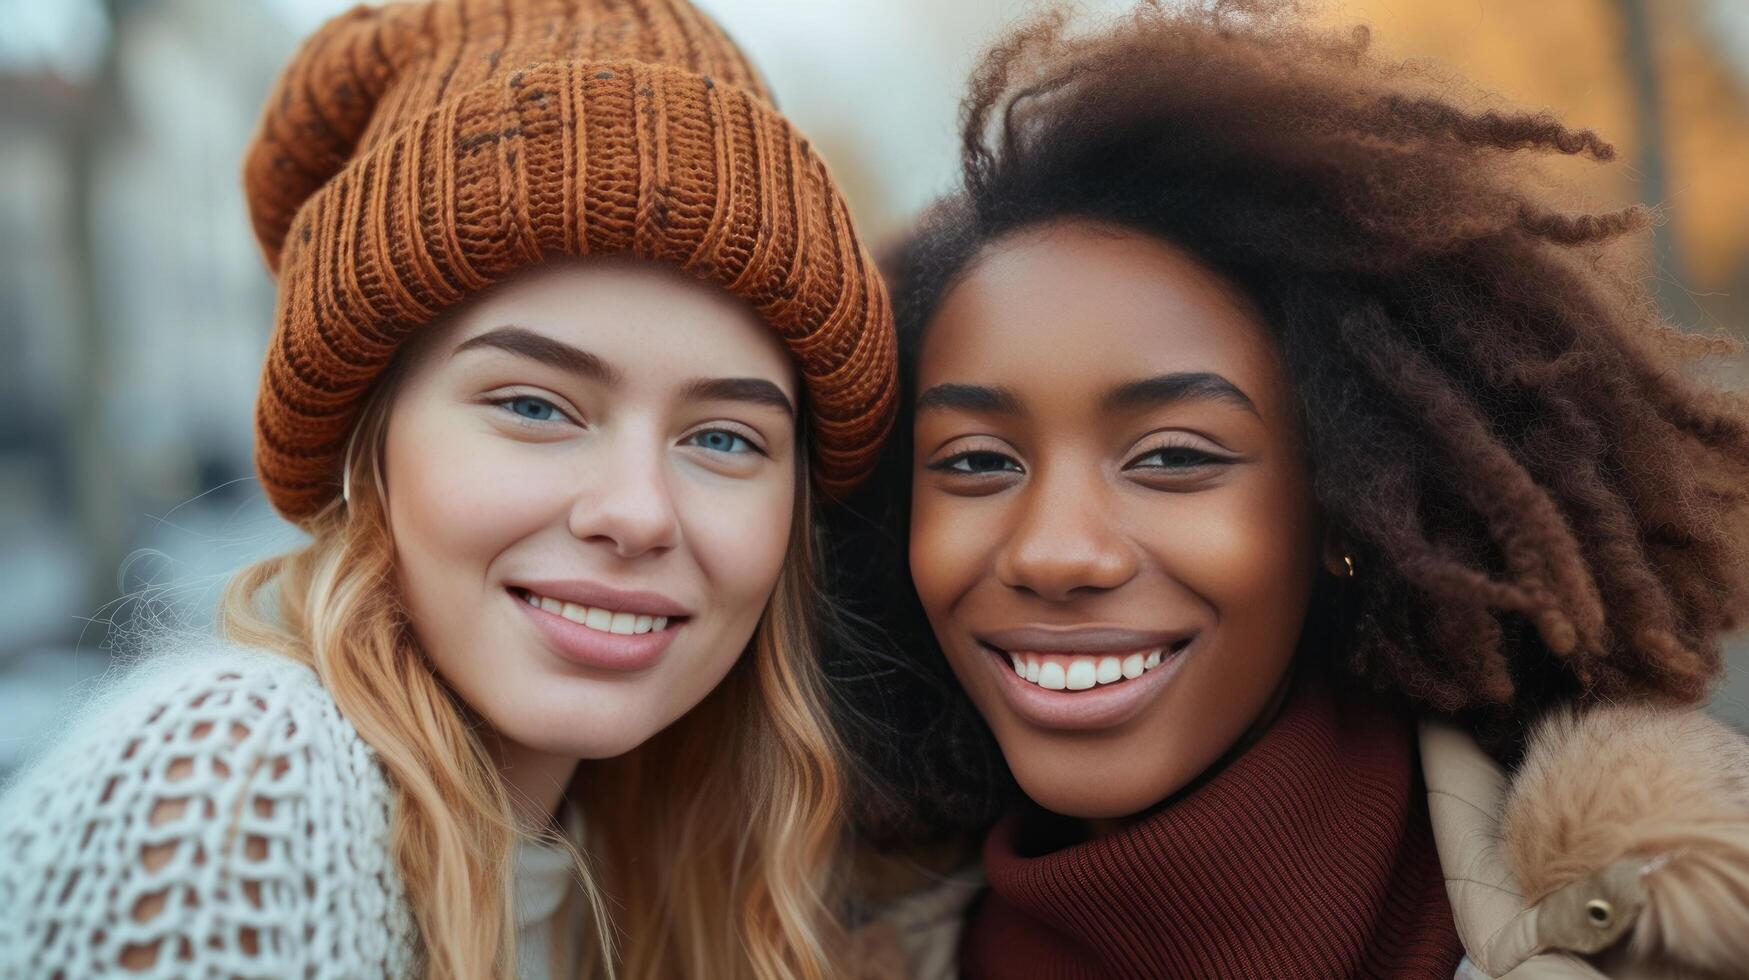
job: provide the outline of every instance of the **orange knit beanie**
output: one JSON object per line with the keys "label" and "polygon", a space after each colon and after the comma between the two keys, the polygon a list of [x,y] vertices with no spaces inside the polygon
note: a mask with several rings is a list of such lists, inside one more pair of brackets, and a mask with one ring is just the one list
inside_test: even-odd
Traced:
{"label": "orange knit beanie", "polygon": [[839,494],[865,475],[891,423],[896,389],[895,347],[887,293],[825,165],[774,107],[757,72],[717,26],[683,0],[437,0],[356,8],[320,28],[291,60],[270,98],[245,162],[244,183],[254,229],[279,282],[277,312],[256,409],[256,466],[268,497],[286,518],[306,521],[338,495],[343,453],[361,400],[408,335],[456,303],[522,267],[553,257],[620,253],[669,262],[746,300],[778,332],[795,359],[809,396],[818,484]]}

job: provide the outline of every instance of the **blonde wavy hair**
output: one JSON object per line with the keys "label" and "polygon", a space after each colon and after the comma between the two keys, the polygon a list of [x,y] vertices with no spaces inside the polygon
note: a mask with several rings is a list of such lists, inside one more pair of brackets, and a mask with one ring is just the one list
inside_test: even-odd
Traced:
{"label": "blonde wavy hair", "polygon": [[[716,690],[684,717],[624,757],[583,763],[566,796],[584,817],[587,856],[576,854],[580,893],[594,919],[594,943],[580,957],[583,977],[821,978],[834,975],[843,935],[832,912],[841,817],[840,749],[827,720],[822,676],[814,655],[815,584],[807,478],[801,473],[788,555],[748,649]],[[393,847],[432,978],[494,978],[514,975],[516,960],[510,863],[517,838],[507,791],[475,730],[476,716],[436,674],[413,637],[399,599],[380,463],[395,384],[391,374],[363,407],[347,462],[348,502],[338,498],[306,525],[313,538],[304,548],[250,565],[232,578],[221,604],[219,628],[234,641],[271,649],[313,668],[348,720],[379,756],[395,796]]]}

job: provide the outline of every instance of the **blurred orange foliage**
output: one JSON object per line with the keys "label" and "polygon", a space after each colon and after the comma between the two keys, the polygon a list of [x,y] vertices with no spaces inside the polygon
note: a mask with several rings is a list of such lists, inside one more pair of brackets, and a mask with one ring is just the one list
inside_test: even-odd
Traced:
{"label": "blurred orange foliage", "polygon": [[[1661,204],[1668,217],[1677,266],[1690,289],[1706,291],[1749,286],[1749,150],[1749,86],[1712,41],[1700,0],[1339,0],[1320,9],[1320,17],[1333,24],[1369,23],[1378,50],[1390,56],[1432,60],[1452,67],[1513,106],[1550,109],[1571,125],[1592,129],[1617,146],[1619,163],[1605,167],[1573,160],[1550,164],[1554,175],[1577,183],[1588,202],[1602,208],[1642,200],[1642,125],[1635,105],[1636,75],[1630,48],[1628,5],[1637,2],[1645,17],[1662,131],[1665,190]],[[1731,306],[1744,309],[1740,296]]]}

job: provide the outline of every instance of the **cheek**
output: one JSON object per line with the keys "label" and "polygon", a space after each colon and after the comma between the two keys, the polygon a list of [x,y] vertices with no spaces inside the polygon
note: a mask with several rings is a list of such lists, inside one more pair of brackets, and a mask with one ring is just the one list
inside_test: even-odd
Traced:
{"label": "cheek", "polygon": [[952,498],[921,485],[914,485],[908,552],[911,577],[920,600],[931,618],[947,614],[958,599],[974,586],[989,546],[1003,539],[999,524],[1000,505],[988,498]]}
{"label": "cheek", "polygon": [[787,553],[794,515],[796,489],[794,477],[778,477],[730,487],[700,487],[677,502],[687,546],[703,573],[710,590],[729,622],[738,624],[755,621],[764,608]]}
{"label": "cheek", "polygon": [[411,413],[392,419],[386,439],[384,471],[397,563],[409,592],[408,600],[418,606],[421,593],[441,592],[445,600],[453,600],[461,590],[476,589],[486,578],[488,566],[505,549],[549,523],[562,503],[560,491],[569,479],[557,465],[529,448],[486,431],[479,419],[441,410]]}
{"label": "cheek", "polygon": [[1176,557],[1182,579],[1216,605],[1248,606],[1260,601],[1266,602],[1304,580],[1311,552],[1310,529],[1305,509],[1281,488],[1256,485],[1233,488],[1231,493],[1193,498],[1173,525],[1171,550]]}
{"label": "cheek", "polygon": [[1284,664],[1297,643],[1315,572],[1316,546],[1309,490],[1299,471],[1277,466],[1273,472],[1261,467],[1219,492],[1188,495],[1175,503],[1170,521],[1156,521],[1146,532],[1155,555],[1168,574],[1205,603],[1222,632],[1232,641],[1224,643],[1223,659],[1241,657]]}

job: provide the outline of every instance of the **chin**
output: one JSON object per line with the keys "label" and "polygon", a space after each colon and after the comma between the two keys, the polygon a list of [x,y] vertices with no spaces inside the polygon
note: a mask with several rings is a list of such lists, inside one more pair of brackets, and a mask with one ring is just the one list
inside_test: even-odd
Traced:
{"label": "chin", "polygon": [[631,752],[646,742],[654,732],[637,732],[615,731],[587,732],[574,729],[560,732],[536,731],[524,734],[516,731],[504,732],[511,740],[527,748],[554,755],[574,757],[580,760],[601,760],[615,758]]}
{"label": "chin", "polygon": [[1021,788],[1032,801],[1047,810],[1068,817],[1089,820],[1099,820],[1123,818],[1146,810],[1168,794],[1157,794],[1147,790],[1101,784],[1102,781],[1083,778],[1040,778],[1029,779],[1017,772],[1016,777]]}
{"label": "chin", "polygon": [[508,717],[485,719],[500,735],[521,746],[540,752],[593,760],[614,758],[633,751],[662,729],[650,725],[652,711],[632,710],[574,701],[568,705],[556,706],[544,711],[528,706],[510,712]]}
{"label": "chin", "polygon": [[1085,751],[1052,751],[1052,746],[1032,740],[1017,752],[1003,745],[1004,756],[1022,791],[1035,803],[1049,811],[1068,817],[1090,820],[1118,819],[1146,811],[1182,788],[1190,780],[1176,778],[1170,773],[1145,771],[1104,762],[1108,759],[1134,758],[1140,747],[1109,744],[1100,747],[1093,759]]}

